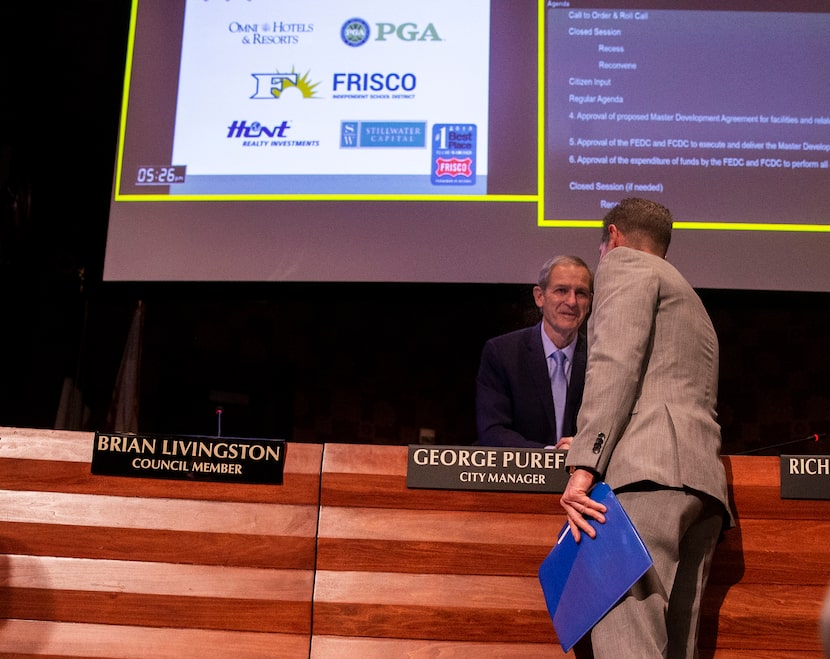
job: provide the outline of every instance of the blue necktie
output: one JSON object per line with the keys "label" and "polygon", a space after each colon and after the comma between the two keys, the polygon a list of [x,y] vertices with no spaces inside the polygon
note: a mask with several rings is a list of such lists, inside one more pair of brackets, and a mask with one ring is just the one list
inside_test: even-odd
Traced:
{"label": "blue necktie", "polygon": [[561,439],[567,390],[567,382],[565,374],[565,354],[560,350],[556,350],[551,356],[555,363],[552,378],[552,390],[554,402],[556,421],[556,439],[557,443]]}

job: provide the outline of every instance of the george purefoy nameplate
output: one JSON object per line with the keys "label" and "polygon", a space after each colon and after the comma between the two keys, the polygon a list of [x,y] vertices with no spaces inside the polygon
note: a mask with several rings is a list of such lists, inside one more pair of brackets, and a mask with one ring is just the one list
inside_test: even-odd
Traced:
{"label": "george purefoy nameplate", "polygon": [[409,445],[408,455],[407,482],[408,488],[526,492],[563,493],[569,476],[565,466],[566,451],[558,450],[497,447]]}
{"label": "george purefoy nameplate", "polygon": [[125,476],[164,479],[282,485],[286,451],[285,440],[191,436],[169,436],[95,432],[91,471],[97,475]]}

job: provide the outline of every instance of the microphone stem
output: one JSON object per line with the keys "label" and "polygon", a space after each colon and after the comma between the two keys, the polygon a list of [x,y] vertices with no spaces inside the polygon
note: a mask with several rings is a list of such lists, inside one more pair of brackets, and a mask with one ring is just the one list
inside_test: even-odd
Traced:
{"label": "microphone stem", "polygon": [[737,453],[734,455],[746,455],[766,450],[808,441],[818,442],[820,438],[824,436],[824,433],[820,434],[817,433],[803,438],[757,448],[742,452]]}

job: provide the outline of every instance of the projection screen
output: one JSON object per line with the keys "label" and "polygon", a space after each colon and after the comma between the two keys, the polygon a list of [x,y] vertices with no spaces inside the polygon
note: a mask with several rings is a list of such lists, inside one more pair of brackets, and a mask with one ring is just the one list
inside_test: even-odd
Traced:
{"label": "projection screen", "polygon": [[830,291],[830,76],[830,12],[822,2],[599,2],[512,0],[289,2],[282,0],[133,0],[104,272],[104,281],[216,281],[528,283],[548,256],[570,252],[596,264],[601,217],[627,195],[651,197],[671,208],[677,224],[668,258],[699,288]]}

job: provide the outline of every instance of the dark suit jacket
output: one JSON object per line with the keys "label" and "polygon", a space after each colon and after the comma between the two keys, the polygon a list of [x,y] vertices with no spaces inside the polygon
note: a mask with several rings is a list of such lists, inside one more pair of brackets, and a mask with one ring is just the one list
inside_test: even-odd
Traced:
{"label": "dark suit jacket", "polygon": [[[555,415],[547,360],[542,343],[540,323],[531,327],[508,333],[488,340],[483,348],[476,386],[476,415],[478,436],[476,445],[538,448],[555,444]],[[581,333],[578,337],[572,365],[563,423],[563,436],[575,435],[577,414],[581,404],[587,358],[586,339]]]}

